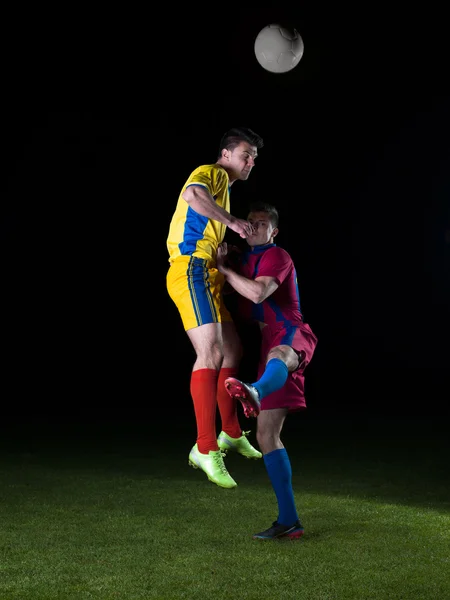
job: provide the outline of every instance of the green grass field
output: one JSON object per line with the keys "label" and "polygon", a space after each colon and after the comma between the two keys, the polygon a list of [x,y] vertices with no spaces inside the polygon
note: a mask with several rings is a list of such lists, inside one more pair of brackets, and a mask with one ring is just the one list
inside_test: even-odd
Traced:
{"label": "green grass field", "polygon": [[[409,423],[307,421],[298,420],[295,427],[287,428],[283,439],[291,459],[297,503],[306,534],[300,541],[252,541],[251,534],[269,526],[276,517],[276,502],[262,461],[249,461],[235,454],[227,457],[227,466],[239,485],[235,490],[222,489],[209,482],[202,472],[188,467],[188,453],[194,441],[192,423],[167,428],[155,439],[153,425],[145,423],[122,425],[3,427],[1,445],[0,494],[0,600],[148,600],[306,599],[311,600],[450,600],[450,513],[449,442],[445,424]],[[253,430],[249,439],[256,444]]]}

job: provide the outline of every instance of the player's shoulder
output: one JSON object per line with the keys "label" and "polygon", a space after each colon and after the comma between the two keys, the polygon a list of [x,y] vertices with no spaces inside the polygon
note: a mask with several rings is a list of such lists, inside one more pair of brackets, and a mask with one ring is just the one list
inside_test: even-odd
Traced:
{"label": "player's shoulder", "polygon": [[216,176],[227,176],[225,169],[217,163],[211,164],[206,164],[198,166],[192,173],[192,175],[201,173],[202,174],[213,174]]}
{"label": "player's shoulder", "polygon": [[271,257],[279,259],[286,261],[292,261],[292,259],[289,253],[289,252],[277,245],[272,246],[266,250],[266,253],[270,254]]}
{"label": "player's shoulder", "polygon": [[188,180],[188,184],[197,183],[208,187],[211,186],[211,191],[216,191],[227,186],[229,181],[228,175],[224,168],[217,164],[206,164],[197,167],[191,174]]}

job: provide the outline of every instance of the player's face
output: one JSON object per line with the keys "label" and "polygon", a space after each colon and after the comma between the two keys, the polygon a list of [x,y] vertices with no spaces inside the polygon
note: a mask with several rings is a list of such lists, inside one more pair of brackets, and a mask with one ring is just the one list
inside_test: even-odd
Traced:
{"label": "player's face", "polygon": [[242,142],[232,151],[228,151],[226,156],[228,160],[227,169],[231,173],[231,177],[235,180],[247,180],[254,165],[257,155],[257,148],[246,142]]}
{"label": "player's face", "polygon": [[254,230],[254,233],[246,238],[246,242],[252,247],[255,246],[268,244],[273,242],[273,238],[278,234],[278,228],[274,227],[270,220],[269,215],[264,212],[250,212],[247,219],[253,226]]}

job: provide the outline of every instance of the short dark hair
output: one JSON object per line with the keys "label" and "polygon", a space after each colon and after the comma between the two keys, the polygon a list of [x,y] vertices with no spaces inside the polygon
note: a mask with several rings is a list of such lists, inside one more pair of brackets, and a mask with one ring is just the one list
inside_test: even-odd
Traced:
{"label": "short dark hair", "polygon": [[276,208],[272,205],[268,203],[261,201],[256,201],[251,203],[249,208],[249,212],[263,212],[268,214],[271,222],[274,227],[278,227],[279,218],[279,214]]}
{"label": "short dark hair", "polygon": [[259,149],[264,146],[263,139],[251,129],[243,127],[236,128],[232,128],[223,135],[220,142],[218,156],[220,159],[223,148],[233,151],[242,141],[245,141]]}

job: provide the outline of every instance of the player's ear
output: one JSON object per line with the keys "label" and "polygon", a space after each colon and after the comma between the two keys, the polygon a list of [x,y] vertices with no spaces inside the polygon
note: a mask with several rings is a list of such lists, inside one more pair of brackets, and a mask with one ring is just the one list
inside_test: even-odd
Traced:
{"label": "player's ear", "polygon": [[278,228],[274,228],[274,230],[272,232],[272,237],[275,238],[279,231],[279,229]]}

